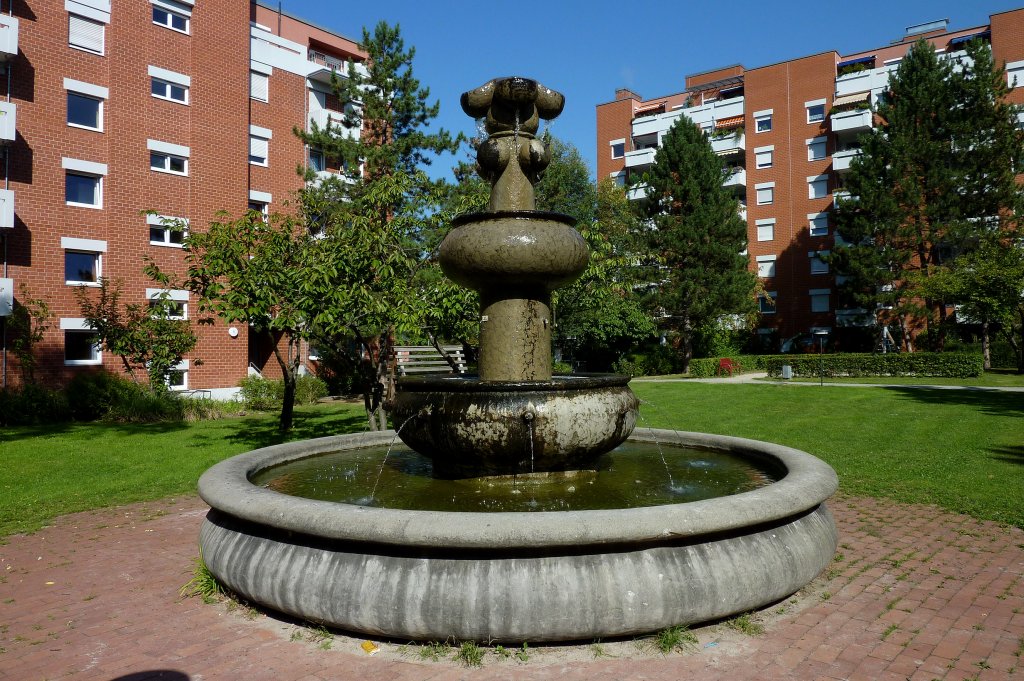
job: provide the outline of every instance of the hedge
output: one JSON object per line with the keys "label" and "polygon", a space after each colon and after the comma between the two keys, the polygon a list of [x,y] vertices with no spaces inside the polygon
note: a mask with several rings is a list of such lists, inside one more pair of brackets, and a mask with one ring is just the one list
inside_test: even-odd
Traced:
{"label": "hedge", "polygon": [[983,357],[979,354],[918,352],[914,353],[890,353],[882,354],[850,353],[815,355],[777,355],[764,357],[764,369],[770,377],[780,378],[783,365],[790,365],[794,377],[923,376],[965,378],[981,376],[983,369]]}

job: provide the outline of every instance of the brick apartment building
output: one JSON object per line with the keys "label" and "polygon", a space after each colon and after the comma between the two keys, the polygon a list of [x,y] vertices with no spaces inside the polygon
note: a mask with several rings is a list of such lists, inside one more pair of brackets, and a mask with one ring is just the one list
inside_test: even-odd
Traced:
{"label": "brick apartment building", "polygon": [[[5,181],[0,192],[0,245],[3,255],[0,291],[2,385],[17,385],[21,376],[11,352],[6,317],[26,286],[29,297],[45,299],[53,316],[51,328],[38,348],[40,378],[55,386],[98,366],[120,370],[120,360],[94,347],[95,336],[84,326],[74,291],[95,285],[99,277],[122,280],[124,302],[142,302],[160,292],[143,274],[144,255],[172,273],[185,271],[179,236],[142,211],[187,220],[191,229],[201,229],[221,210],[238,217],[248,208],[277,211],[304,182],[295,171],[302,163],[327,173],[321,155],[306,148],[292,130],[339,115],[343,106],[328,91],[332,68],[344,74],[346,60],[365,58],[353,41],[262,4],[240,0],[32,0],[5,0],[0,7],[0,52],[6,72],[7,97],[0,97],[0,123]],[[175,388],[208,390],[215,395],[228,394],[251,367],[272,375],[277,369],[270,350],[251,339],[245,324],[193,326],[200,342],[171,379]],[[195,313],[187,291],[170,291],[185,318]]]}
{"label": "brick apartment building", "polygon": [[[990,42],[997,63],[1005,62],[1010,86],[1024,85],[1024,8],[992,15],[988,25],[949,31],[947,19],[907,28],[903,38],[885,46],[846,55],[830,51],[751,69],[736,65],[687,76],[683,92],[645,100],[627,88],[616,91],[615,101],[597,105],[597,176],[628,184],[652,165],[662,137],[680,116],[686,116],[710,134],[712,146],[732,171],[724,183],[736,193],[748,226],[748,248],[751,269],[757,271],[775,305],[762,300],[761,338],[765,347],[778,349],[780,341],[799,333],[826,331],[842,341],[844,335],[874,322],[874,311],[844,309],[837,297],[835,278],[819,255],[832,249],[837,238],[828,221],[835,200],[842,198],[843,177],[858,152],[857,137],[877,124],[870,109],[887,88],[889,77],[912,44],[923,37],[932,43],[938,53],[951,57],[962,56],[965,43],[976,37]],[[1024,87],[1010,92],[1013,103],[1024,103]],[[630,189],[630,198],[642,199],[644,187]]]}

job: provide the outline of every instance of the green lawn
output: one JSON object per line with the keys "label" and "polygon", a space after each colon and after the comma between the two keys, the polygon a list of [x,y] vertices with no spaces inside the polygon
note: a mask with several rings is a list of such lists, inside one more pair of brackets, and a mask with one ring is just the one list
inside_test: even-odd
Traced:
{"label": "green lawn", "polygon": [[[987,372],[976,378],[915,377],[884,377],[880,376],[860,377],[843,377],[825,378],[825,382],[838,383],[871,384],[928,385],[952,385],[972,387],[1015,387],[1024,388],[1024,374],[1019,374],[1011,370],[995,370]],[[790,379],[794,382],[820,383],[818,378],[807,377]],[[767,382],[783,382],[782,379],[762,379]]]}
{"label": "green lawn", "polygon": [[[1024,394],[896,388],[795,387],[771,384],[712,384],[675,382],[633,384],[643,402],[640,425],[736,435],[773,441],[803,449],[828,461],[838,471],[842,492],[934,504],[950,510],[1024,527]],[[136,425],[72,424],[34,428],[9,428],[0,433],[0,536],[37,529],[57,515],[93,508],[193,492],[200,473],[219,459],[278,441],[275,415],[262,415],[189,424]],[[365,426],[361,405],[333,404],[297,409],[294,439],[362,431]]]}

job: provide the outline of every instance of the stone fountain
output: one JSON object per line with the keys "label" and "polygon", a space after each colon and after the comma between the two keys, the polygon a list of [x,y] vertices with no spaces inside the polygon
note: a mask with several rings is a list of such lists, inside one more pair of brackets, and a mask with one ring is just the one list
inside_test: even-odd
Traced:
{"label": "stone fountain", "polygon": [[[395,432],[340,436],[269,447],[223,461],[200,478],[200,494],[210,507],[199,541],[206,565],[224,585],[252,601],[301,618],[367,634],[417,640],[562,641],[629,635],[724,617],[782,599],[812,580],[830,561],[837,543],[835,526],[824,502],[836,490],[836,475],[825,463],[803,452],[763,442],[707,434],[649,430],[633,433],[638,405],[623,376],[552,377],[550,292],[578,277],[587,265],[587,248],[568,217],[534,210],[533,186],[549,161],[549,152],[536,137],[539,121],[559,115],[564,97],[523,77],[494,80],[463,95],[462,106],[471,117],[485,117],[489,139],[478,147],[479,172],[493,185],[488,212],[460,217],[441,247],[442,268],[453,280],[481,292],[480,377],[450,376],[402,379],[393,408],[405,443],[429,458],[436,479],[520,480],[598,468],[603,454],[621,443],[656,443],[663,460],[684,448],[725,452],[774,472],[775,482],[750,491],[685,503],[550,512],[462,512],[380,507],[374,503],[339,503],[285,494],[251,482],[269,470],[335,452],[355,456],[371,447],[390,448]],[[607,467],[591,475],[615,475]]]}

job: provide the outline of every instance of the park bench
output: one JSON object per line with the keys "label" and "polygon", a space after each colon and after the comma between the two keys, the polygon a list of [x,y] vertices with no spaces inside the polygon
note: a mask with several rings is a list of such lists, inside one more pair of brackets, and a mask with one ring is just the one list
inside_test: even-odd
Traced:
{"label": "park bench", "polygon": [[[433,346],[395,346],[393,349],[396,369],[399,376],[418,374],[456,373],[453,369],[452,364]],[[467,373],[467,367],[465,355],[462,345],[444,345],[440,348],[454,363],[458,369],[457,373]]]}

